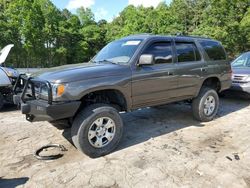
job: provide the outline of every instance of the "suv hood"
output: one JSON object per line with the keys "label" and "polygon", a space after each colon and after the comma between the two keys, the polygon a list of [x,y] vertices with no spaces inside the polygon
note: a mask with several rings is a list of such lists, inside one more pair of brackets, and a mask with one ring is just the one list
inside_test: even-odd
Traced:
{"label": "suv hood", "polygon": [[125,73],[126,74],[129,69],[129,66],[114,64],[110,64],[104,63],[106,64],[90,63],[82,63],[80,64],[74,64],[57,67],[46,69],[44,69],[31,75],[31,77],[36,77],[43,80],[46,80],[53,83],[65,83],[96,78],[106,77],[111,76],[120,75]]}
{"label": "suv hood", "polygon": [[237,67],[232,67],[232,71],[234,75],[235,74],[238,75],[236,74],[243,75],[250,75],[250,67],[240,67],[242,68],[238,67],[236,68]]}
{"label": "suv hood", "polygon": [[2,65],[5,61],[12,47],[14,47],[14,45],[12,44],[10,44],[6,46],[0,51],[0,65]]}

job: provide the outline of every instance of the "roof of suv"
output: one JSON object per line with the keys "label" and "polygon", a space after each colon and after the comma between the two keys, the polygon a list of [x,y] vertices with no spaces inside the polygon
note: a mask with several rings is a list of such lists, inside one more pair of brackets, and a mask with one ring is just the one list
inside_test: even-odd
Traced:
{"label": "roof of suv", "polygon": [[132,35],[122,38],[123,39],[134,39],[143,40],[153,38],[167,38],[182,39],[186,40],[195,39],[210,40],[214,40],[209,38],[197,36],[188,36],[180,35],[174,36],[168,35],[170,36],[164,35],[156,35],[150,34],[144,33],[146,34],[140,34]]}

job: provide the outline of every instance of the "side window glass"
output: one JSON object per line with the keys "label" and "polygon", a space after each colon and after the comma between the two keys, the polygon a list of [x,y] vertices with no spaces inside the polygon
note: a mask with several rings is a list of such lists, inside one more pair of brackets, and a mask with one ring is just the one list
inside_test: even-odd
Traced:
{"label": "side window glass", "polygon": [[226,59],[226,55],[224,50],[220,43],[215,41],[201,41],[200,43],[202,47],[203,47],[210,59],[211,60],[224,60]]}
{"label": "side window glass", "polygon": [[233,61],[232,66],[235,67],[250,67],[250,54],[246,53],[244,54],[243,54],[237,58],[237,59]]}
{"label": "side window glass", "polygon": [[193,43],[177,42],[176,43],[176,50],[177,54],[178,62],[187,62],[200,61],[201,59],[200,53],[199,52],[195,44]]}
{"label": "side window glass", "polygon": [[152,54],[154,56],[155,60],[155,64],[172,63],[173,61],[172,46],[170,42],[157,42],[155,43],[154,43],[146,49],[143,53],[144,54]]}

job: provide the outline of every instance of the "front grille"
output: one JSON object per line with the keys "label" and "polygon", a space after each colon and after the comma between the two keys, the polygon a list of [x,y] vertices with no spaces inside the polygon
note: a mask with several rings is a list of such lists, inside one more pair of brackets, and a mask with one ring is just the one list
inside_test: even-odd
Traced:
{"label": "front grille", "polygon": [[[40,99],[46,99],[47,95],[46,97],[48,91],[46,85],[43,83],[36,82],[28,84],[27,88],[26,95],[27,98]],[[32,84],[34,88],[34,96],[32,93]],[[43,95],[41,94],[45,94],[45,96]]]}
{"label": "front grille", "polygon": [[32,77],[28,77],[22,74],[20,74],[15,85],[14,86],[14,90],[13,88],[14,93],[17,93],[17,86],[19,82],[22,82],[23,87],[21,97],[21,99],[23,102],[24,103],[29,100],[40,99],[42,99],[48,101],[48,104],[52,104],[53,98],[52,88],[51,84],[47,81],[46,80],[34,79]]}
{"label": "front grille", "polygon": [[245,84],[249,82],[244,81],[232,81],[232,83],[239,84]]}
{"label": "front grille", "polygon": [[248,77],[244,75],[233,75],[233,80],[236,81],[242,81],[246,79]]}

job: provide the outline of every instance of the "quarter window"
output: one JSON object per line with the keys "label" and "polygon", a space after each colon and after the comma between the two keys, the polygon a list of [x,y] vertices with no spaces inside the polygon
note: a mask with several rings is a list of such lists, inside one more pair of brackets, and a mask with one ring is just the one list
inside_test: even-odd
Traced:
{"label": "quarter window", "polygon": [[177,42],[176,43],[176,50],[177,54],[178,62],[185,62],[200,61],[201,59],[200,53],[199,52],[195,44],[193,43]]}
{"label": "quarter window", "polygon": [[158,42],[154,43],[146,49],[143,53],[144,54],[152,54],[154,56],[155,60],[155,64],[172,63],[173,61],[173,59],[172,46],[170,42]]}
{"label": "quarter window", "polygon": [[202,47],[203,47],[210,59],[211,60],[225,60],[226,58],[226,54],[223,48],[219,42],[215,41],[201,41],[200,43]]}

